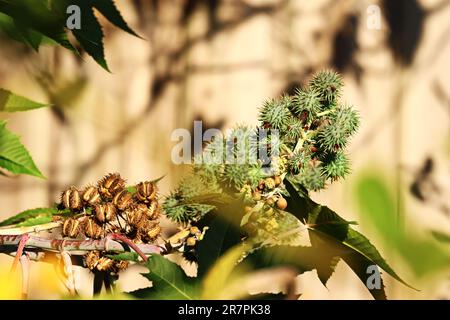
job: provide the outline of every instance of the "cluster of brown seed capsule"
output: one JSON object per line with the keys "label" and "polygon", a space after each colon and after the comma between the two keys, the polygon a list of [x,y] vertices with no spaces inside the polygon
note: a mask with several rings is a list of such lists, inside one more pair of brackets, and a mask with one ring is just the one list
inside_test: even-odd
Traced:
{"label": "cluster of brown seed capsule", "polygon": [[[63,220],[62,233],[64,237],[76,238],[82,236],[93,239],[98,239],[112,233],[122,233],[135,243],[146,243],[155,241],[161,233],[161,228],[158,221],[160,210],[157,197],[157,187],[155,182],[138,182],[133,193],[127,190],[124,179],[118,174],[114,173],[106,176],[99,181],[96,186],[88,186],[82,190],[72,187],[63,192],[61,196],[61,207],[71,210],[73,216]],[[103,272],[105,268],[111,270],[120,268],[120,263],[102,256],[97,252],[92,252],[86,256],[86,264],[91,270],[96,269]]]}

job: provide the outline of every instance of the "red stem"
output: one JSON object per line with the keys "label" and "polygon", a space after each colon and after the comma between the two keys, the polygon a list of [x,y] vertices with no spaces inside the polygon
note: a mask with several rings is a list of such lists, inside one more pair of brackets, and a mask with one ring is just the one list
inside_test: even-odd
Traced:
{"label": "red stem", "polygon": [[21,236],[21,239],[18,245],[18,249],[12,265],[11,272],[14,272],[16,268],[21,256],[22,256],[24,248],[26,243],[29,238],[29,234],[25,234]]}
{"label": "red stem", "polygon": [[135,252],[139,254],[139,256],[145,261],[143,262],[147,262],[148,258],[139,248],[138,246],[125,236],[121,234],[112,234],[111,237],[112,239],[119,240],[123,242],[132,248]]}

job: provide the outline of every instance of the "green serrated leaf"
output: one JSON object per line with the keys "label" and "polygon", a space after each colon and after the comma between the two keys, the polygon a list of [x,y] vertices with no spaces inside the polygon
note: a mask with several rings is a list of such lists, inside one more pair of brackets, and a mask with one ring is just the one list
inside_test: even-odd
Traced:
{"label": "green serrated leaf", "polygon": [[53,40],[62,46],[73,51],[77,51],[75,49],[68,40],[64,29],[65,25],[65,10],[62,12],[55,11],[53,5],[49,5],[47,1],[25,0],[17,0],[13,1],[5,0],[0,0],[0,12],[12,18],[14,22],[29,31],[38,32],[48,38]]}
{"label": "green serrated leaf", "polygon": [[105,255],[109,258],[115,260],[121,260],[138,262],[139,260],[139,255],[135,252],[122,252],[124,253],[120,253],[112,255]]}
{"label": "green serrated leaf", "polygon": [[66,212],[58,210],[56,207],[51,207],[49,208],[39,208],[31,209],[24,211],[5,220],[1,222],[0,223],[0,227],[5,226],[20,224],[33,219],[36,219],[43,216],[52,216],[58,214],[63,214]]}
{"label": "green serrated leaf", "polygon": [[38,103],[21,96],[15,94],[7,90],[0,88],[0,111],[9,112],[27,111],[28,110],[36,109],[48,106],[47,104]]}
{"label": "green serrated leaf", "polygon": [[[316,237],[311,236],[312,245],[318,247],[317,241],[321,244],[325,243],[329,246],[333,246],[340,251],[345,251],[340,256],[354,271],[364,283],[369,275],[365,271],[369,265],[377,265],[397,280],[411,288],[412,287],[402,280],[386,262],[377,250],[366,237],[351,228],[348,222],[326,206],[320,206],[303,193],[297,191],[292,184],[287,181],[286,186],[291,198],[288,201],[288,211],[295,215],[308,221],[308,226],[310,233],[314,233]],[[375,290],[370,290],[372,295],[377,299],[385,298],[384,290],[373,289]]]}
{"label": "green serrated leaf", "polygon": [[115,5],[114,1],[110,0],[93,0],[92,3],[95,8],[106,18],[112,23],[119,28],[135,36],[140,37],[137,33],[130,28]]}
{"label": "green serrated leaf", "polygon": [[52,220],[52,215],[50,214],[42,214],[28,219],[18,224],[17,223],[17,227],[25,227],[34,226],[51,222]]}
{"label": "green serrated leaf", "polygon": [[19,41],[30,46],[36,51],[37,51],[42,41],[44,36],[40,33],[36,31],[26,28],[17,23],[10,17],[0,12],[0,29],[7,35],[14,40]]}
{"label": "green serrated leaf", "polygon": [[107,71],[110,72],[106,61],[104,52],[103,39],[104,35],[100,24],[95,16],[93,9],[90,3],[78,2],[81,9],[81,19],[83,27],[80,29],[73,29],[72,32],[75,37],[90,56],[101,66]]}
{"label": "green serrated leaf", "polygon": [[197,279],[188,277],[181,268],[181,267],[174,263],[159,255],[153,255],[147,261],[146,266],[149,270],[149,273],[141,274],[153,283],[152,287],[138,290],[130,293],[132,295],[137,298],[165,300],[193,300],[199,297],[199,289]]}
{"label": "green serrated leaf", "polygon": [[11,132],[6,127],[6,121],[0,121],[0,166],[14,174],[26,174],[44,178],[42,174],[36,166],[30,155],[20,141],[19,137]]}

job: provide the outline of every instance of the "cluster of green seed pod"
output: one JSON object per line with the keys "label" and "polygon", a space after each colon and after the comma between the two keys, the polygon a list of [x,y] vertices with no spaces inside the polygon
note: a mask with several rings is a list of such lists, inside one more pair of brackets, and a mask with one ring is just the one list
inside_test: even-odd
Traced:
{"label": "cluster of green seed pod", "polygon": [[[242,194],[248,202],[244,214],[244,226],[251,228],[257,220],[259,228],[273,228],[276,224],[271,217],[273,212],[281,214],[288,204],[282,195],[287,193],[281,180],[288,179],[310,191],[322,190],[328,184],[347,175],[350,169],[349,162],[345,149],[349,140],[359,127],[359,115],[352,107],[341,103],[343,81],[338,73],[331,71],[322,71],[313,76],[308,85],[300,89],[292,96],[284,95],[279,98],[266,101],[259,111],[260,125],[255,128],[240,125],[236,127],[223,139],[215,139],[205,147],[203,152],[195,157],[193,175],[184,180],[174,192],[167,197],[163,206],[168,217],[179,222],[186,222],[198,220],[215,207],[205,202],[195,200],[203,195],[214,193]],[[195,192],[191,192],[194,185]]]}
{"label": "cluster of green seed pod", "polygon": [[[117,173],[112,173],[102,178],[95,186],[91,185],[80,190],[73,186],[64,191],[61,196],[60,206],[71,211],[70,217],[64,219],[62,225],[62,236],[72,238],[79,238],[100,239],[108,234],[117,233],[123,234],[135,243],[147,243],[156,241],[162,232],[158,220],[160,213],[160,207],[158,202],[157,187],[156,182],[141,182],[129,189],[126,188],[125,180]],[[100,271],[108,266],[115,270],[124,264],[107,258],[101,253],[94,252],[85,258],[91,262],[86,264],[91,270],[94,268]]]}

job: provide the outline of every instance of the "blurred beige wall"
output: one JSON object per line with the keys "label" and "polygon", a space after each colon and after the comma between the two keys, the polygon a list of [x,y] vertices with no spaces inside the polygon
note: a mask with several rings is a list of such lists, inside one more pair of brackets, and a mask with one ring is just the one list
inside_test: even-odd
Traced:
{"label": "blurred beige wall", "polygon": [[[9,127],[19,133],[47,180],[23,176],[0,179],[0,219],[32,207],[45,206],[58,199],[59,192],[67,186],[92,183],[107,172],[120,172],[131,183],[167,174],[161,183],[161,193],[165,194],[176,184],[184,170],[171,164],[170,153],[173,144],[169,137],[174,128],[191,128],[193,120],[201,117],[207,126],[223,125],[222,130],[236,123],[256,124],[258,108],[265,99],[279,95],[291,85],[304,83],[312,72],[331,66],[335,62],[336,42],[345,40],[335,36],[353,34],[357,49],[342,72],[346,83],[343,99],[357,107],[362,117],[362,128],[350,146],[354,174],[373,165],[383,168],[393,183],[401,182],[402,187],[398,195],[404,200],[405,211],[418,215],[421,224],[449,231],[450,219],[434,206],[415,200],[407,191],[407,186],[428,156],[435,158],[437,182],[443,191],[440,201],[448,201],[450,193],[449,139],[450,103],[450,23],[450,6],[439,0],[419,1],[425,10],[429,10],[415,57],[411,64],[402,66],[395,61],[386,43],[390,32],[386,21],[382,15],[380,29],[369,29],[368,24],[373,16],[367,11],[370,5],[379,5],[379,1],[351,0],[327,1],[241,0],[211,1],[209,8],[200,1],[190,14],[186,15],[186,1],[120,1],[116,2],[129,24],[146,40],[130,36],[105,24],[105,40],[106,56],[113,73],[107,73],[86,56],[79,62],[70,52],[49,46],[38,53],[26,52],[18,45],[0,40],[0,86],[40,101],[58,102],[62,99],[66,103],[57,105],[66,120],[62,121],[49,109],[2,116],[9,119]],[[341,263],[326,290],[312,272],[300,276],[299,283],[303,299],[370,298],[366,290],[351,270]],[[351,195],[352,177],[345,181],[334,184],[313,197],[350,219],[358,219]],[[388,279],[387,291],[390,298],[435,298],[442,294],[450,296],[450,283],[441,281],[434,283],[418,294]],[[440,88],[447,100],[436,94],[436,88]],[[360,16],[356,22],[350,23],[349,16]],[[10,261],[8,257],[0,257],[0,262]],[[396,268],[398,261],[388,261]],[[406,14],[398,19],[409,19]]]}

